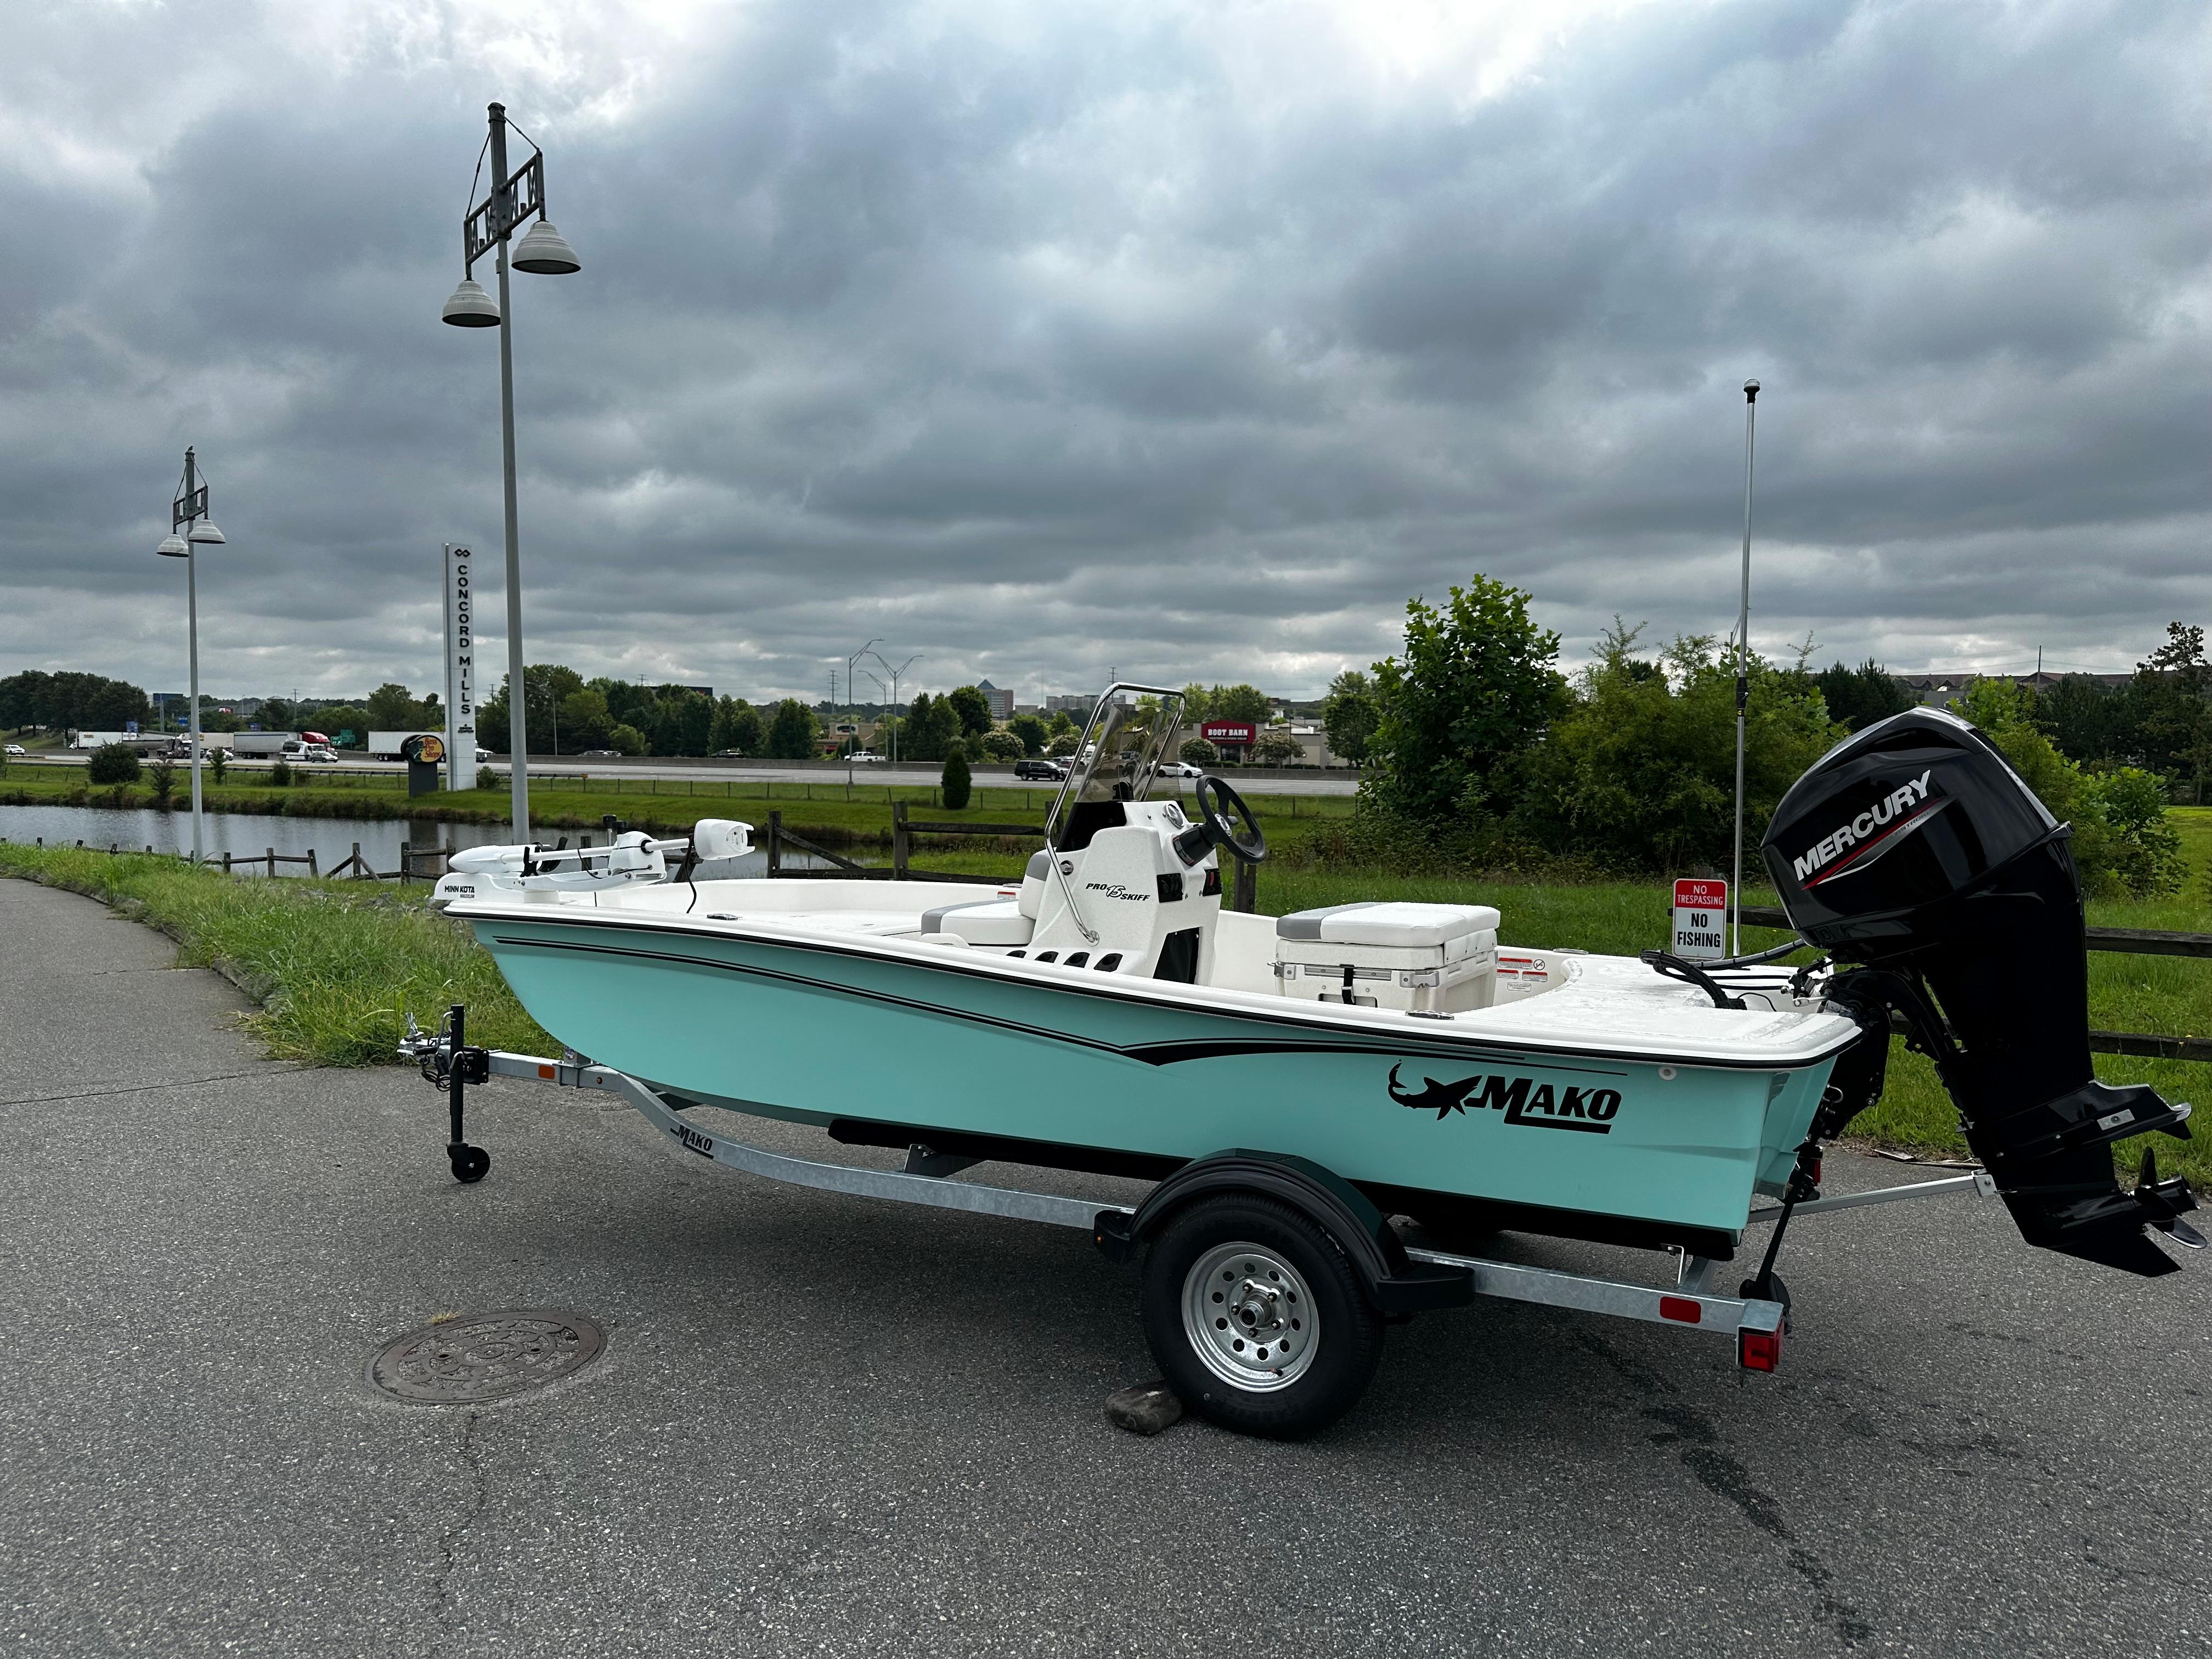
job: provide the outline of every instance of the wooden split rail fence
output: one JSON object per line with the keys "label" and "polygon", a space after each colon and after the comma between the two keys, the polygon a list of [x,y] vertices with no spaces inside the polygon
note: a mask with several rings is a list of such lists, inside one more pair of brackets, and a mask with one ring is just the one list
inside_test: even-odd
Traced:
{"label": "wooden split rail fence", "polygon": [[[377,872],[362,854],[359,842],[352,843],[349,856],[326,872],[319,870],[317,853],[312,848],[303,855],[278,854],[271,846],[258,855],[226,854],[203,858],[200,867],[233,876],[259,872],[273,878],[279,864],[304,865],[311,877],[400,881],[436,880],[441,871],[415,868],[416,848],[401,848],[402,869],[390,872]],[[189,862],[185,854],[159,853],[150,843],[142,848],[125,848],[115,842],[105,848],[89,846],[82,838],[72,843],[75,849],[114,855],[131,854],[173,858]],[[430,865],[450,856],[456,848],[442,848],[424,852],[422,860]],[[33,844],[43,849],[44,837],[38,837]]]}

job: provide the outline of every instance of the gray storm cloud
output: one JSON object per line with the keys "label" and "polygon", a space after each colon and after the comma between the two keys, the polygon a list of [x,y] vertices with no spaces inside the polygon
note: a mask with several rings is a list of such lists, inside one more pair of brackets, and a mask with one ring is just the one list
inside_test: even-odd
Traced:
{"label": "gray storm cloud", "polygon": [[514,279],[529,656],[757,694],[823,691],[830,665],[874,634],[936,686],[986,675],[1032,695],[1130,676],[1248,679],[1303,693],[1390,648],[1404,599],[1483,569],[1526,586],[1574,655],[1617,611],[1661,632],[1720,630],[1733,616],[1744,376],[1763,379],[1756,643],[1922,665],[2125,666],[2207,600],[2208,21],[2202,6],[1653,5],[1393,33],[1380,7],[572,7],[49,5],[23,21],[0,76],[0,668],[80,666],[168,686],[182,673],[175,568],[151,556],[185,443],[198,446],[230,543],[203,574],[204,681],[222,690],[336,692],[434,678],[438,544],[499,545],[495,346],[435,319],[458,272],[461,199],[493,96],[546,149],[552,214],[586,261],[575,277]]}

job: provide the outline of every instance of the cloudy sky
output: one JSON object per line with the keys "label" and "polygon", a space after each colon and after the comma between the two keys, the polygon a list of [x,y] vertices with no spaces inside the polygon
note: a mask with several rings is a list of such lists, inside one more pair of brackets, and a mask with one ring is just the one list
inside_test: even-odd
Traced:
{"label": "cloudy sky", "polygon": [[1125,678],[1243,679],[1298,695],[1391,647],[1404,601],[1481,570],[1523,586],[1574,661],[1616,611],[1662,635],[1732,623],[1741,501],[1742,380],[1762,379],[1753,642],[1922,666],[2130,666],[2174,617],[2210,621],[2212,10],[2197,3],[1425,4],[1401,0],[671,3],[15,0],[0,82],[0,669],[85,667],[166,690],[182,684],[181,566],[153,557],[186,443],[198,445],[230,544],[203,561],[204,684],[232,695],[436,683],[439,544],[500,547],[496,336],[438,323],[459,270],[459,222],[491,98],[546,149],[551,215],[586,262],[580,275],[514,279],[528,655],[756,695],[814,691],[871,635],[927,689],[987,675],[1028,696]]}

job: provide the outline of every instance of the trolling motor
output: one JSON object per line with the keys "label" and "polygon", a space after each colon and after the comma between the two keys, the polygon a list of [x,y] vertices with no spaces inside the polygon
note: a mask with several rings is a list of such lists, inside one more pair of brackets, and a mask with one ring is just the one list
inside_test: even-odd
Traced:
{"label": "trolling motor", "polygon": [[1790,920],[1804,939],[1850,964],[1828,981],[1826,1004],[1857,1019],[1867,1034],[1838,1060],[1817,1134],[1832,1134],[1880,1096],[1892,1030],[1930,1057],[1960,1113],[1966,1135],[2029,1243],[2148,1276],[2174,1271],[2177,1264],[2148,1238],[2147,1226],[2195,1249],[2205,1242],[2180,1216],[2197,1204],[2184,1179],[2160,1180],[2148,1153],[2137,1187],[2123,1191],[2112,1176],[2112,1144],[2150,1131],[2189,1139],[2190,1105],[2167,1103],[2147,1085],[2112,1086],[2094,1079],[2088,1051],[2085,917],[2069,826],[2056,822],[1995,746],[1976,728],[1947,712],[1921,708],[1891,717],[1840,743],[1796,782],[1779,804],[1760,850]]}
{"label": "trolling motor", "polygon": [[[606,846],[578,848],[510,845],[471,848],[455,853],[449,860],[451,873],[439,880],[429,902],[440,910],[456,901],[501,893],[552,899],[562,894],[629,883],[682,882],[690,879],[701,862],[742,856],[751,850],[750,824],[736,820],[700,819],[685,836],[656,839],[610,817],[603,820],[611,837]],[[668,864],[672,857],[679,861],[672,873]]]}

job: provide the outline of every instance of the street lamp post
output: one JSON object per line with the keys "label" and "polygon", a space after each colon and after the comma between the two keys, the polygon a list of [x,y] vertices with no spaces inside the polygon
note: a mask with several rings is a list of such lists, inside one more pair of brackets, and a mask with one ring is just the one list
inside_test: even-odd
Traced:
{"label": "street lamp post", "polygon": [[[442,319],[453,326],[499,328],[503,469],[506,594],[507,613],[511,812],[518,838],[528,842],[529,828],[526,766],[527,736],[521,615],[509,279],[509,267],[537,274],[574,274],[581,265],[571,246],[544,215],[544,154],[531,142],[533,154],[517,173],[507,172],[507,122],[503,105],[495,102],[488,106],[492,184],[486,199],[471,206],[463,219],[465,276],[443,308]],[[495,251],[498,294],[495,303],[472,278],[474,263],[486,252]],[[507,246],[513,233],[534,215],[538,220],[510,256]]]}
{"label": "street lamp post", "polygon": [[902,677],[913,662],[922,659],[922,653],[915,653],[895,668],[891,667],[881,655],[871,650],[866,653],[873,656],[890,677],[891,720],[891,754],[888,764],[895,767],[897,762],[897,744],[901,721],[896,711],[901,707],[898,697],[898,686]]}
{"label": "street lamp post", "polygon": [[853,781],[852,771],[853,768],[852,753],[857,736],[857,721],[854,682],[855,665],[860,657],[869,653],[874,646],[881,642],[881,636],[878,636],[848,657],[846,688],[848,709],[848,722],[854,726],[854,731],[848,735],[846,748],[848,757],[848,789]]}
{"label": "street lamp post", "polygon": [[197,642],[196,550],[198,545],[222,544],[228,539],[209,516],[209,489],[199,481],[194,449],[186,448],[182,492],[173,502],[173,532],[157,546],[157,555],[185,559],[187,573],[189,684],[188,726],[190,739],[191,859],[196,866],[203,858],[203,798],[201,772],[202,738]]}

